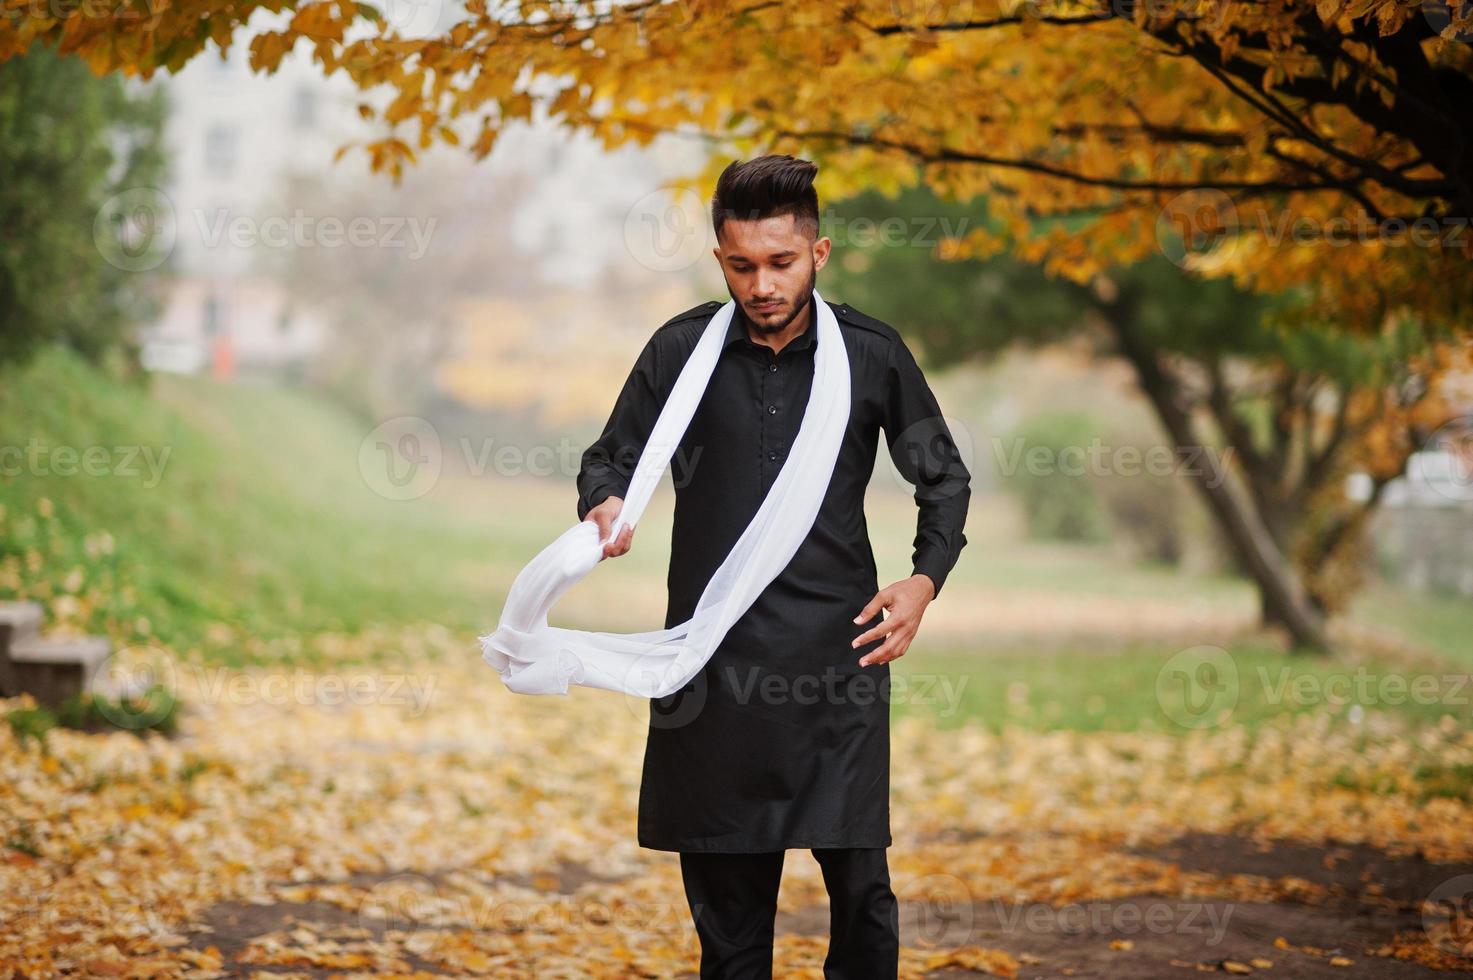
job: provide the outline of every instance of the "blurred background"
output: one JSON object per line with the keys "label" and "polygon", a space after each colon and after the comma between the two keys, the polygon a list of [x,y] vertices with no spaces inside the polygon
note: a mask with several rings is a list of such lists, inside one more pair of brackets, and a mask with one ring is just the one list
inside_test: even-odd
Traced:
{"label": "blurred background", "polygon": [[[4,478],[3,590],[42,603],[58,625],[234,661],[323,630],[358,635],[373,624],[432,623],[464,636],[495,627],[499,598],[523,563],[574,519],[579,454],[598,433],[638,349],[660,322],[708,298],[726,299],[702,198],[664,183],[705,163],[702,141],[668,136],[613,152],[544,120],[511,126],[485,162],[436,146],[397,187],[333,159],[336,146],[366,136],[353,85],[293,56],[271,77],[251,74],[241,46],[147,83],[92,77],[81,63],[41,49],[4,65],[16,165],[65,147],[66,157],[7,183],[8,213],[27,215],[11,272],[2,414],[12,454]],[[1289,570],[1302,577],[1341,650],[1418,651],[1465,665],[1473,655],[1473,484],[1468,453],[1473,380],[1464,370],[1438,375],[1435,404],[1381,427],[1335,420],[1357,392],[1416,384],[1414,336],[1356,337],[1309,329],[1287,339],[1256,323],[1274,299],[1188,276],[1168,248],[1119,275],[1139,301],[1130,313],[1017,257],[944,261],[936,246],[988,221],[985,199],[956,204],[914,188],[820,201],[834,251],[819,290],[898,327],[921,359],[975,479],[966,550],[919,643],[927,661],[969,671],[986,656],[985,719],[1111,727],[1151,721],[1149,706],[1093,695],[1078,684],[1150,682],[1159,655],[1193,639],[1273,660],[1299,641],[1233,540],[1234,520],[1203,497],[1214,459],[1244,483]],[[671,490],[668,475],[629,561],[594,576],[568,600],[568,613],[624,630],[661,620]],[[868,503],[882,580],[906,575],[915,514],[908,487],[882,452]],[[1222,426],[1220,440],[1184,446],[1162,425],[1156,404],[1185,392]],[[1182,391],[1149,390],[1119,333],[1128,326],[1149,356],[1171,359]],[[67,127],[64,145],[42,123]]]}
{"label": "blurred background", "polygon": [[[484,159],[449,141],[420,149],[395,183],[362,165],[396,96],[327,73],[299,46],[270,73],[253,70],[245,42],[146,78],[106,72],[40,43],[0,63],[0,597],[7,601],[3,634],[52,646],[10,657],[0,680],[12,733],[162,731],[187,739],[207,772],[226,734],[292,741],[286,716],[234,716],[185,670],[429,671],[476,705],[454,724],[396,742],[395,752],[486,751],[475,719],[535,736],[572,706],[521,703],[480,660],[475,636],[494,630],[509,583],[531,557],[576,520],[574,478],[641,346],[665,319],[727,292],[711,250],[709,183],[680,184],[736,157],[701,133],[660,133],[612,149],[539,108],[502,122]],[[1004,740],[1042,733],[1161,735],[1184,753],[1198,735],[1322,739],[1337,752],[1308,770],[1299,789],[1350,811],[1388,793],[1444,830],[1466,816],[1473,792],[1468,675],[1473,662],[1473,384],[1466,319],[1305,315],[1296,304],[1325,258],[1276,263],[1274,288],[1201,275],[1201,200],[1168,196],[1142,256],[1076,282],[1034,248],[950,255],[946,243],[978,231],[1013,235],[1004,186],[954,196],[886,170],[867,184],[849,172],[820,189],[823,228],[834,248],[818,289],[898,328],[922,364],[974,478],[967,547],[896,674],[942,685],[934,699],[904,698],[893,710],[937,732],[967,726]],[[666,475],[627,558],[600,566],[558,606],[566,625],[631,632],[661,625],[673,490]],[[914,493],[882,451],[865,503],[882,585],[910,574]],[[561,856],[628,838],[641,726],[634,706],[602,823]],[[997,814],[936,798],[900,779],[896,828],[979,826]],[[488,771],[451,809],[472,822],[531,791]],[[1377,278],[1375,259],[1344,271],[1368,291],[1461,292],[1448,278]],[[452,4],[401,10],[404,36],[437,38],[468,16]],[[44,864],[39,832],[56,813],[10,823],[11,840]],[[124,675],[101,706],[76,697],[85,678]],[[383,718],[332,738],[395,741]],[[1237,824],[1227,816],[1210,830],[1231,833],[1269,819],[1267,801]],[[314,871],[390,865],[386,849]],[[1235,769],[1239,799],[1273,779]],[[1450,860],[1467,844],[1466,827],[1438,836]],[[1353,820],[1345,839],[1392,844]],[[1368,740],[1397,748],[1364,769]],[[619,700],[578,691],[584,713]],[[1186,803],[1160,822],[1182,829]]]}

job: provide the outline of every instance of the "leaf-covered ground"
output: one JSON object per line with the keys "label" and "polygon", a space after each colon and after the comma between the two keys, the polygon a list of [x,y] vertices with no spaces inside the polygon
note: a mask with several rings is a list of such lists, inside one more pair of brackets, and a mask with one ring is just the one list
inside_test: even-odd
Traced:
{"label": "leaf-covered ground", "polygon": [[[172,669],[185,706],[176,738],[52,729],[41,741],[0,733],[0,962],[16,977],[421,976],[571,977],[694,976],[699,954],[674,854],[638,848],[633,830],[647,703],[581,688],[565,699],[514,696],[459,638],[416,636],[403,645],[421,652],[399,670],[349,666],[311,674],[293,667]],[[1360,726],[1306,713],[1250,729],[1227,727],[1184,735],[937,727],[922,716],[897,717],[893,733],[891,881],[902,904],[902,976],[1177,977],[1203,971],[1291,976],[1414,977],[1473,966],[1466,925],[1435,900],[1466,898],[1473,876],[1473,814],[1465,794],[1429,792],[1429,774],[1473,772],[1473,737],[1463,725],[1413,726],[1404,717],[1371,712]],[[811,854],[789,850],[779,908],[776,976],[819,977],[827,939],[827,897]]]}

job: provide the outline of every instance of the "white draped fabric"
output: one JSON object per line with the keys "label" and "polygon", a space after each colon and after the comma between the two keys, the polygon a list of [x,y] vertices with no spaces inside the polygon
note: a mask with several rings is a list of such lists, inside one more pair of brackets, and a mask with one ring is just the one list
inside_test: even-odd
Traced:
{"label": "white draped fabric", "polygon": [[521,694],[567,694],[570,684],[658,698],[677,691],[699,673],[730,629],[789,562],[811,529],[827,490],[850,414],[850,369],[845,345],[834,313],[815,289],[812,298],[817,338],[813,384],[795,443],[771,488],[749,524],[707,584],[690,619],[667,629],[635,633],[588,631],[550,626],[547,616],[559,598],[598,565],[605,543],[617,537],[624,526],[636,526],[706,390],[736,306],[729,300],[709,321],[661,410],[631,478],[622,509],[607,538],[600,541],[596,524],[588,519],[575,524],[539,553],[517,576],[509,592],[496,631],[479,637],[485,661],[497,670],[508,689]]}

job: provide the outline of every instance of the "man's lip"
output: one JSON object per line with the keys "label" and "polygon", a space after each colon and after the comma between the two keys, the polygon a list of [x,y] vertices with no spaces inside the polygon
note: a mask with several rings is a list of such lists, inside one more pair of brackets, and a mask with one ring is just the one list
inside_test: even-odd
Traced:
{"label": "man's lip", "polygon": [[781,304],[777,302],[770,302],[772,303],[759,304],[755,303],[751,305],[755,309],[766,309],[775,308]]}

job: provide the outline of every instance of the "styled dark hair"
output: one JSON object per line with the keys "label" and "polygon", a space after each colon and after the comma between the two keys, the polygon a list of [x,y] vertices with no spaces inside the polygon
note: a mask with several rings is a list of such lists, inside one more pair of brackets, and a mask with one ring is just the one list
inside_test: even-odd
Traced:
{"label": "styled dark hair", "polygon": [[816,240],[819,232],[819,216],[817,195],[812,185],[818,169],[814,163],[785,154],[768,154],[745,162],[733,161],[720,175],[712,201],[712,221],[718,239],[725,220],[755,220],[793,213],[798,228]]}

